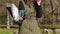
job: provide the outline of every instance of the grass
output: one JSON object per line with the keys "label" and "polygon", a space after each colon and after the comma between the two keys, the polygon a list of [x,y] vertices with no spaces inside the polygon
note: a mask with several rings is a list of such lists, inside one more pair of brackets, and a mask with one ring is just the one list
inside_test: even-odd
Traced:
{"label": "grass", "polygon": [[10,28],[12,29],[0,28],[0,34],[12,34],[18,29]]}
{"label": "grass", "polygon": [[0,34],[10,34],[12,33],[6,32],[0,32]]}
{"label": "grass", "polygon": [[[13,34],[17,29],[17,28],[5,29],[7,28],[0,28],[0,34]],[[52,28],[52,25],[40,25],[40,28],[43,28],[40,30],[41,34],[43,33],[43,29],[45,28],[46,30],[46,28],[50,29],[53,28],[60,29],[60,25],[58,24],[59,25],[54,25]],[[1,26],[3,26],[2,24]],[[4,26],[5,26],[5,25],[4,24]],[[44,34],[45,34],[45,33],[44,32]]]}
{"label": "grass", "polygon": [[[5,29],[7,28],[0,28],[0,34],[13,34],[17,29],[17,28]],[[52,27],[52,25],[40,25],[40,29],[41,28],[44,28],[42,29],[40,30],[40,34],[42,34],[43,33],[43,29],[46,28],[50,28],[48,29],[53,28],[54,28],[58,29],[56,28],[60,29],[60,25],[55,25]],[[44,32],[44,34],[46,34],[46,32]]]}
{"label": "grass", "polygon": [[[0,28],[0,34],[13,34],[17,29],[17,28],[5,29],[7,28]],[[53,28],[51,25],[41,25],[42,28]],[[48,34],[45,32],[43,33],[43,29],[40,29],[40,34]],[[54,25],[54,29],[55,28],[57,28],[55,27],[60,28],[60,25]]]}
{"label": "grass", "polygon": [[50,25],[40,25],[40,28],[44,28],[42,29],[47,28],[49,29],[52,28],[60,29],[60,25],[52,25],[54,26]]}
{"label": "grass", "polygon": [[[4,28],[0,28],[0,34],[12,34],[18,29],[14,28],[8,29]],[[40,31],[40,34],[42,34],[43,30],[42,28]]]}

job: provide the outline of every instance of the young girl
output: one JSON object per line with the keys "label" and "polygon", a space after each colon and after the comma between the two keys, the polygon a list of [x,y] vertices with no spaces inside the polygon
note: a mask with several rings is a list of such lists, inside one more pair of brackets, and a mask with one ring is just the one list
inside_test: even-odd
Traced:
{"label": "young girl", "polygon": [[40,21],[43,21],[41,20],[42,14],[42,9],[41,4],[41,0],[36,0],[34,1],[34,5],[36,12],[36,18],[39,25],[40,25]]}

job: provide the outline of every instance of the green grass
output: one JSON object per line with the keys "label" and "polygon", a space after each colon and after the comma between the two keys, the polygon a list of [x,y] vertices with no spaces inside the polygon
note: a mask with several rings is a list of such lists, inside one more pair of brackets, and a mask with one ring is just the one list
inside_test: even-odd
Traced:
{"label": "green grass", "polygon": [[[17,29],[17,28],[5,29],[7,28],[0,28],[0,34],[13,34]],[[48,29],[53,28],[57,28],[55,29],[59,28],[60,30],[60,25],[54,25],[52,28],[52,25],[40,25],[41,27],[40,28],[44,28],[42,29],[40,30],[40,34],[42,34],[43,32],[43,29],[45,28],[50,28]],[[44,34],[46,34],[46,32],[44,32]]]}
{"label": "green grass", "polygon": [[40,25],[40,28],[44,28],[42,29],[47,28],[49,29],[52,28],[60,29],[60,25],[52,25],[54,26],[50,25]]}
{"label": "green grass", "polygon": [[[9,29],[4,28],[0,28],[0,34],[12,34],[18,29],[13,28]],[[42,28],[40,31],[40,34],[42,34],[43,30]]]}
{"label": "green grass", "polygon": [[0,32],[0,34],[12,34],[9,32]]}
{"label": "green grass", "polygon": [[0,34],[13,34],[17,29],[12,28],[12,29],[0,28]]}

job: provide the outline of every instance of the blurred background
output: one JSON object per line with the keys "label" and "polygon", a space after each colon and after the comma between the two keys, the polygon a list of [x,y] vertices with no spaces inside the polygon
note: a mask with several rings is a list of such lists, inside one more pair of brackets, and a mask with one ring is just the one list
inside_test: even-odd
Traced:
{"label": "blurred background", "polygon": [[[54,29],[52,28],[59,29],[60,27],[60,0],[42,0],[42,4],[40,5],[42,5],[42,9],[43,15],[41,18],[40,23],[40,27],[43,33],[43,29],[47,29],[45,28],[50,29]],[[21,0],[0,0],[0,31],[1,29],[0,33],[3,34],[7,33],[5,34],[11,34],[17,30],[18,26],[18,25],[14,23],[12,18],[8,11],[7,10],[4,4],[7,2],[11,3],[9,2],[11,2],[15,3],[18,8],[19,1]],[[33,2],[33,0],[30,0],[30,3],[34,3]],[[47,34],[46,32],[45,34]],[[33,4],[31,4],[31,5],[32,5]],[[28,9],[29,9],[29,8],[28,7]],[[4,30],[3,31],[3,29],[4,29]],[[42,33],[41,32],[41,34],[42,34]],[[4,32],[4,33],[3,33],[3,32]]]}

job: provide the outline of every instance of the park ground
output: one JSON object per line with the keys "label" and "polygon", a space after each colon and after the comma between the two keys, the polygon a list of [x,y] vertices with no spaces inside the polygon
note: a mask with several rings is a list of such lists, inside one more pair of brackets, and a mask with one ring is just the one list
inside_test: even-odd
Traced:
{"label": "park ground", "polygon": [[[4,28],[0,28],[0,34],[12,34],[18,30],[18,28],[14,28],[8,29]],[[42,28],[41,30],[41,34],[42,34]]]}
{"label": "park ground", "polygon": [[[0,34],[12,34],[18,30],[18,28],[9,28],[11,29],[4,28],[0,28]],[[44,29],[40,29],[40,34],[47,34],[45,30],[44,32]],[[53,34],[53,31],[50,29],[48,29],[48,34]],[[56,29],[55,32],[56,30],[56,34],[60,34],[60,29]]]}

